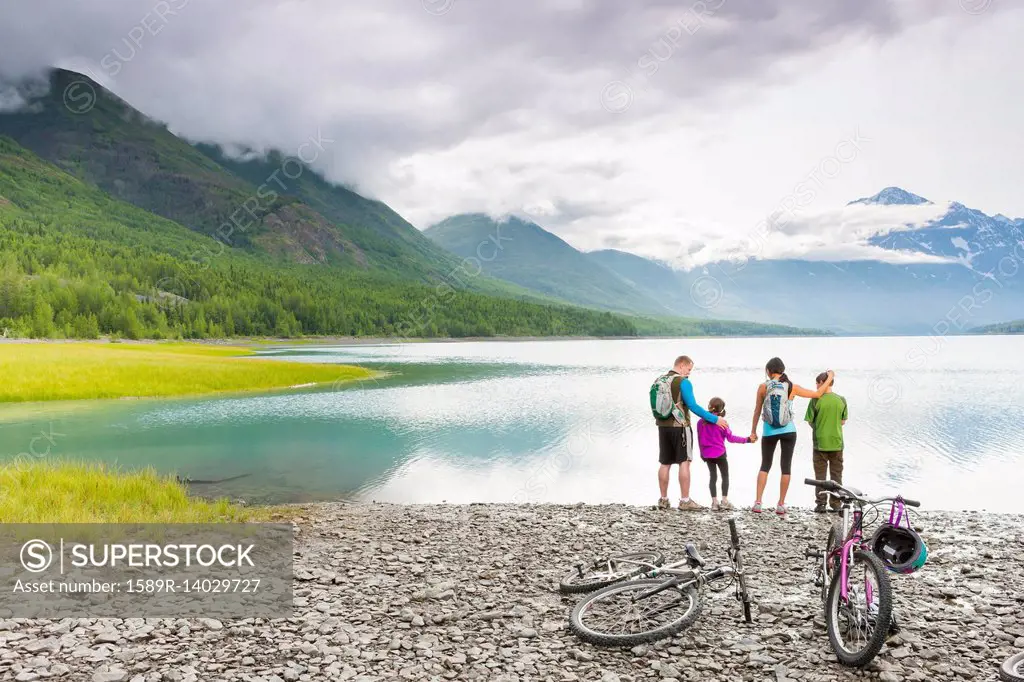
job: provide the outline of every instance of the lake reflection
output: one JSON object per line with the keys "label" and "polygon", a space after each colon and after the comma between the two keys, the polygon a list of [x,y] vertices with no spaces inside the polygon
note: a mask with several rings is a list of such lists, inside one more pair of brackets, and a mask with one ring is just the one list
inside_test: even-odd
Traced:
{"label": "lake reflection", "polygon": [[[195,400],[111,401],[85,409],[62,411],[60,406],[0,407],[0,431],[7,456],[25,451],[38,431],[49,429],[62,435],[54,440],[50,456],[98,459],[129,467],[150,466],[198,479],[216,479],[245,474],[244,478],[218,485],[196,486],[197,492],[271,502],[352,498],[399,502],[619,502],[651,505],[656,499],[657,440],[646,397],[651,381],[683,352],[697,361],[692,378],[699,401],[723,397],[734,432],[749,433],[755,391],[767,359],[779,354],[795,382],[813,386],[813,376],[830,367],[837,372],[836,391],[847,398],[851,416],[846,428],[845,480],[873,494],[900,492],[933,508],[1020,511],[1016,487],[1024,460],[1020,445],[1024,432],[1023,337],[960,337],[941,340],[897,337],[822,339],[734,339],[453,343],[414,343],[382,346],[302,347],[269,353],[287,359],[324,362],[357,362],[389,371],[389,377],[336,390],[316,390]],[[745,505],[752,503],[760,445],[729,445],[733,502]],[[789,503],[808,506],[813,498],[801,479],[812,475],[810,429],[801,423]],[[692,496],[708,504],[707,467],[699,460],[694,464]],[[777,462],[764,502],[775,503],[778,477]],[[808,401],[796,400],[797,417],[802,417]]]}

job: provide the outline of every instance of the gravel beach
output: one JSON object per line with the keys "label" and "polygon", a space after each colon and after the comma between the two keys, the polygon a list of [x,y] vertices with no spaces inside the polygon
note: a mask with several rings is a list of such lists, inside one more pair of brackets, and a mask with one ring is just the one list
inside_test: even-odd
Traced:
{"label": "gravel beach", "polygon": [[1024,516],[923,511],[912,518],[931,548],[929,563],[915,576],[892,576],[901,630],[866,671],[839,666],[828,645],[806,546],[822,544],[832,517],[796,509],[786,518],[737,512],[755,602],[755,623],[747,625],[731,590],[708,596],[697,624],[671,639],[630,649],[603,649],[580,642],[568,631],[568,614],[578,598],[557,593],[557,582],[576,562],[615,552],[660,548],[670,560],[680,557],[683,541],[696,541],[709,565],[725,563],[728,532],[725,513],[664,511],[628,506],[319,504],[307,506],[296,524],[295,617],[287,620],[129,619],[0,620],[0,679],[121,681],[262,680],[493,680],[501,682],[556,681],[733,680],[995,680],[1000,661],[1024,646],[1024,576],[1018,558],[1024,551]]}

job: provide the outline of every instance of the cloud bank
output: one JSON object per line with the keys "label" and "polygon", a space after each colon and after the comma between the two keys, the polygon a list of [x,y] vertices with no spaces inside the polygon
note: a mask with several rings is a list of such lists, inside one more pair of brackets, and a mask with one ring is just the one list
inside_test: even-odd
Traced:
{"label": "cloud bank", "polygon": [[[51,65],[83,71],[187,139],[291,151],[319,131],[339,144],[316,162],[329,178],[387,202],[421,228],[454,213],[472,211],[525,214],[582,249],[614,245],[670,259],[680,252],[698,260],[727,253],[797,185],[816,173],[811,212],[895,184],[933,197],[954,197],[983,208],[1024,213],[1018,162],[1005,151],[1024,139],[1015,118],[1023,103],[1020,69],[1005,67],[1024,53],[1018,38],[1024,13],[1015,3],[996,3],[969,14],[954,0],[700,0],[680,3],[666,0],[525,0],[515,3],[482,3],[465,0],[256,0],[229,2],[107,0],[102,3],[39,0],[0,5],[0,79],[39,75]],[[834,226],[824,216],[772,248],[826,252],[840,234],[858,235],[865,225]],[[870,141],[834,175],[825,172],[827,160],[860,130]],[[969,170],[981,145],[990,181]],[[955,103],[962,99],[987,102],[984,113]],[[955,98],[939,108],[930,99],[957,89]],[[18,105],[12,97],[0,94],[0,108]]]}

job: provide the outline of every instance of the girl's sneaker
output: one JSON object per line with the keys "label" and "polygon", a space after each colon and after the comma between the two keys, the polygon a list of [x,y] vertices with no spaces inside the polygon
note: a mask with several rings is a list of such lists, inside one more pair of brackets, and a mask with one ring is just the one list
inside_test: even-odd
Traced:
{"label": "girl's sneaker", "polygon": [[787,512],[787,507],[783,504],[779,504],[776,508],[776,514],[780,516],[785,516]]}
{"label": "girl's sneaker", "polygon": [[721,507],[719,501],[715,500],[713,500],[710,508],[712,512],[713,511],[720,511]]}
{"label": "girl's sneaker", "polygon": [[756,502],[752,507],[751,511],[755,513],[761,513],[762,511],[762,505],[760,502]]}

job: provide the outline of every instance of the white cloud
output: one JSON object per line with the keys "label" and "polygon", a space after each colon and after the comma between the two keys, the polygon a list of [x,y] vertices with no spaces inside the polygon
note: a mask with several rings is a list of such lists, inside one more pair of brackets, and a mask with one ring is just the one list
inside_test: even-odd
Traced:
{"label": "white cloud", "polygon": [[[331,177],[388,203],[421,228],[456,212],[525,213],[581,249],[614,246],[664,258],[726,254],[789,196],[810,197],[799,209],[818,212],[889,185],[903,186],[930,199],[954,198],[990,212],[1024,214],[1019,153],[1024,141],[1018,113],[1024,107],[1023,12],[1019,3],[999,2],[980,15],[967,14],[956,1],[912,0],[708,0],[696,5],[665,0],[479,3],[462,0],[378,0],[368,3],[298,0],[202,3],[197,1],[74,3],[64,0],[0,4],[0,75],[23,75],[53,64],[91,71],[121,96],[189,138],[291,150],[319,130],[339,143],[319,162]],[[820,222],[833,246],[857,244],[857,227],[840,230]],[[868,140],[851,160],[836,164],[841,143],[861,132]],[[714,9],[694,24],[693,7]],[[162,5],[176,10],[156,20],[153,11]]]}

